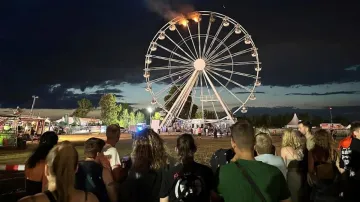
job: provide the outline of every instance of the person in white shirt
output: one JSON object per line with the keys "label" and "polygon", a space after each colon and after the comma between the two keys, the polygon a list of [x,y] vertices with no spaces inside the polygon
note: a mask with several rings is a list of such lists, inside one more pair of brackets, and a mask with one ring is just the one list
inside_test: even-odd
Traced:
{"label": "person in white shirt", "polygon": [[107,137],[106,141],[106,145],[104,146],[102,151],[104,155],[109,161],[112,171],[114,178],[117,182],[120,179],[121,175],[121,163],[119,154],[116,148],[115,147],[116,143],[119,141],[120,135],[120,128],[117,124],[112,124],[107,127],[106,132],[106,137]]}
{"label": "person in white shirt", "polygon": [[274,155],[272,145],[272,141],[268,134],[263,133],[259,133],[261,134],[256,135],[256,139],[255,150],[257,154],[258,155],[254,158],[258,161],[260,161],[267,164],[272,165],[278,168],[283,174],[286,180],[287,169],[283,159],[279,156]]}

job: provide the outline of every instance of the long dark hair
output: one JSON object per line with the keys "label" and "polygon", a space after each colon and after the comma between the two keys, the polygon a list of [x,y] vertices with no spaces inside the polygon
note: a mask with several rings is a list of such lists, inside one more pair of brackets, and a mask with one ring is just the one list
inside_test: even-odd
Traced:
{"label": "long dark hair", "polygon": [[47,159],[46,158],[46,157],[52,148],[56,145],[58,141],[58,137],[56,133],[53,131],[46,131],[40,138],[40,142],[38,146],[28,159],[26,163],[26,167],[29,168],[34,168],[39,161]]}
{"label": "long dark hair", "polygon": [[132,165],[131,170],[138,173],[142,173],[146,172],[150,170],[157,170],[166,166],[168,162],[168,154],[165,147],[163,139],[155,132],[151,129],[144,129],[136,134],[135,139],[133,143],[133,149],[131,155]]}
{"label": "long dark hair", "polygon": [[179,159],[181,163],[186,164],[190,163],[194,161],[194,155],[197,150],[197,145],[196,147],[195,141],[192,135],[188,134],[184,134],[177,138],[177,143],[176,147],[178,152]]}

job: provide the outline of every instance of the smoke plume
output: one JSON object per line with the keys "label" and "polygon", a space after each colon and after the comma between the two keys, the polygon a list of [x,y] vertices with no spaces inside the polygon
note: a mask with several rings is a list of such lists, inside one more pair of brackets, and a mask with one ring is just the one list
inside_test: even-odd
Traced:
{"label": "smoke plume", "polygon": [[181,4],[179,1],[181,0],[176,1],[164,0],[146,0],[149,9],[154,12],[158,14],[167,20],[171,20],[179,16],[188,14],[189,13],[194,11],[194,7],[192,5],[186,4]]}

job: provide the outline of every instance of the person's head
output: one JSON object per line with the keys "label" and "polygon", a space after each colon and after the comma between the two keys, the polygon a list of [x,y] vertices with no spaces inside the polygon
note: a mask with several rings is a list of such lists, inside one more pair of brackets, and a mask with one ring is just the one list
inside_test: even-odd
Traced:
{"label": "person's head", "polygon": [[301,141],[295,130],[290,129],[286,129],[283,134],[282,139],[282,147],[290,147],[296,150],[300,148],[301,148]]}
{"label": "person's head", "polygon": [[307,135],[305,134],[311,133],[311,131],[312,125],[310,121],[301,121],[300,123],[299,121],[298,127],[299,131],[304,135]]}
{"label": "person's head", "polygon": [[195,143],[195,141],[192,135],[188,134],[183,134],[177,138],[176,150],[180,160],[183,164],[185,164],[193,161],[195,152],[197,151],[197,147]]}
{"label": "person's head", "polygon": [[46,158],[46,157],[50,151],[58,142],[58,138],[57,134],[53,131],[46,131],[40,138],[39,145],[31,155],[28,160],[27,159],[26,166],[29,168],[34,168],[39,161],[47,159]]}
{"label": "person's head", "polygon": [[269,135],[265,133],[260,133],[255,136],[255,151],[256,151],[258,155],[265,154],[272,154],[274,153],[273,148],[272,141]]}
{"label": "person's head", "polygon": [[255,142],[255,134],[253,126],[246,120],[241,120],[232,125],[231,128],[231,143],[233,150],[234,148],[235,153],[244,152],[249,152],[253,153]]}
{"label": "person's head", "polygon": [[58,194],[57,201],[66,202],[70,202],[70,190],[74,189],[75,177],[75,173],[77,168],[78,162],[78,154],[74,146],[68,141],[64,141],[59,144],[52,149],[49,153],[46,159],[45,174],[48,180],[48,185],[55,187]]}
{"label": "person's head", "polygon": [[105,141],[101,139],[92,137],[93,138],[89,138],[84,144],[84,153],[86,158],[96,158],[96,157],[102,150],[105,144]]}
{"label": "person's head", "polygon": [[106,132],[107,142],[113,146],[115,146],[115,144],[119,141],[120,135],[120,126],[116,124],[112,124],[112,125],[107,126]]}
{"label": "person's head", "polygon": [[133,142],[133,146],[131,155],[132,163],[132,170],[139,173],[146,172],[150,170],[157,170],[166,166],[168,159],[168,154],[165,147],[163,139],[155,132],[151,129],[145,129],[140,131],[136,134]]}
{"label": "person's head", "polygon": [[334,154],[334,141],[330,133],[327,131],[323,129],[320,129],[315,132],[314,137],[315,146],[312,150],[312,154],[313,154],[315,160],[322,160],[326,161],[329,160],[334,159],[333,152]]}
{"label": "person's head", "polygon": [[360,139],[360,121],[355,121],[357,122],[352,122],[351,125],[350,129],[350,133],[357,138]]}
{"label": "person's head", "polygon": [[262,134],[268,134],[266,135],[271,136],[271,133],[269,129],[264,127],[259,127],[261,128],[256,128],[255,131],[255,135],[257,135],[261,133]]}

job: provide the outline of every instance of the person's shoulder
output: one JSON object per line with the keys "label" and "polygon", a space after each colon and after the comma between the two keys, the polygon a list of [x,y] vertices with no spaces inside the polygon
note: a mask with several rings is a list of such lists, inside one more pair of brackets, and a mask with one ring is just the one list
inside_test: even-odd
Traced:
{"label": "person's shoulder", "polygon": [[90,192],[86,192],[87,196],[88,202],[99,202],[98,198],[92,193]]}
{"label": "person's shoulder", "polygon": [[212,169],[206,165],[195,162],[195,164],[201,172],[213,173]]}
{"label": "person's shoulder", "polygon": [[48,199],[46,195],[42,193],[37,193],[39,194],[27,196],[22,198],[17,201],[20,202],[32,202],[36,201],[38,202],[49,201],[46,199]]}

